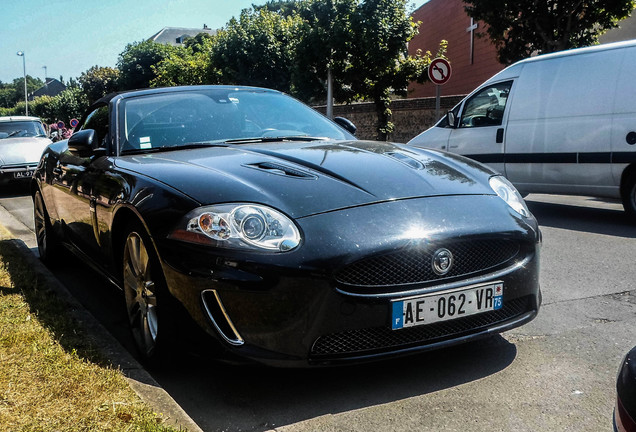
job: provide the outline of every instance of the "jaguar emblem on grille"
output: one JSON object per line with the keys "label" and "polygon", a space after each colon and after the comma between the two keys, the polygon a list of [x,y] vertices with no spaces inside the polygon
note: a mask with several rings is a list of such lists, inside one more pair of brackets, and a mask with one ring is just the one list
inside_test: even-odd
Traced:
{"label": "jaguar emblem on grille", "polygon": [[444,275],[448,273],[451,269],[453,265],[454,258],[452,253],[448,249],[443,248],[436,250],[433,255],[432,262],[432,270],[438,275]]}

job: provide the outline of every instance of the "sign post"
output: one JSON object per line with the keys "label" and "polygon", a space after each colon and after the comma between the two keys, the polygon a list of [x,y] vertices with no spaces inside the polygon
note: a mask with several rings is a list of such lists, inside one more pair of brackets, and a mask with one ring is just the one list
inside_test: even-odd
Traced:
{"label": "sign post", "polygon": [[441,58],[432,59],[428,69],[428,77],[436,86],[436,103],[435,112],[436,120],[440,119],[439,118],[441,91],[441,85],[445,84],[449,79],[451,75],[451,68],[450,63],[445,59]]}

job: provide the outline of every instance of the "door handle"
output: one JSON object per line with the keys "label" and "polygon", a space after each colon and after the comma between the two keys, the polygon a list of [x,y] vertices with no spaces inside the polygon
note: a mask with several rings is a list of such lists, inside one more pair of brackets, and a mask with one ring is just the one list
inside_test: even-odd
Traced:
{"label": "door handle", "polygon": [[496,134],[496,143],[503,143],[504,135],[504,128],[498,128]]}

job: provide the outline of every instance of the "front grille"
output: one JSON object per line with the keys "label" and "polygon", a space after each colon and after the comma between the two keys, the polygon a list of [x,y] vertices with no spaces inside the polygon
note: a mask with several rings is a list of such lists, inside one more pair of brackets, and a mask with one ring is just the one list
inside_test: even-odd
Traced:
{"label": "front grille", "polygon": [[313,343],[310,356],[317,359],[323,357],[341,357],[388,352],[393,350],[423,345],[473,333],[499,323],[515,318],[530,310],[532,306],[531,296],[527,296],[506,302],[502,309],[453,320],[397,330],[392,330],[388,327],[379,327],[353,330],[321,336]]}
{"label": "front grille", "polygon": [[[519,253],[520,247],[517,242],[509,240],[491,239],[463,241],[428,247],[416,247],[404,249],[387,254],[363,259],[347,266],[337,272],[335,276],[337,283],[360,287],[376,287],[399,286],[429,282],[433,282],[482,273],[504,266],[511,262]],[[434,252],[443,246],[453,254],[454,264],[449,272],[441,276],[433,272],[431,264]]]}
{"label": "front grille", "polygon": [[29,170],[35,170],[39,164],[35,163],[31,163],[27,164],[22,163],[20,164],[9,164],[0,166],[0,171],[5,172],[13,172]]}

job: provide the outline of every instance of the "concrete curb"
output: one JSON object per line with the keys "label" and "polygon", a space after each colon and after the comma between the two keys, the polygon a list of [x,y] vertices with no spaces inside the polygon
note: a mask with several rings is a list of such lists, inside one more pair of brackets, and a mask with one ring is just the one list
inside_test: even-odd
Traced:
{"label": "concrete curb", "polygon": [[192,432],[204,432],[177,403],[143,367],[70,293],[66,288],[41,262],[32,249],[37,246],[34,232],[18,220],[0,204],[0,225],[4,226],[13,236],[12,240],[23,253],[24,257],[35,272],[40,275],[62,300],[69,304],[69,312],[73,318],[80,322],[85,330],[95,341],[99,346],[104,356],[111,362],[114,367],[119,367],[126,378],[130,386],[145,403],[152,407],[155,412],[160,413],[166,418],[166,424]]}

